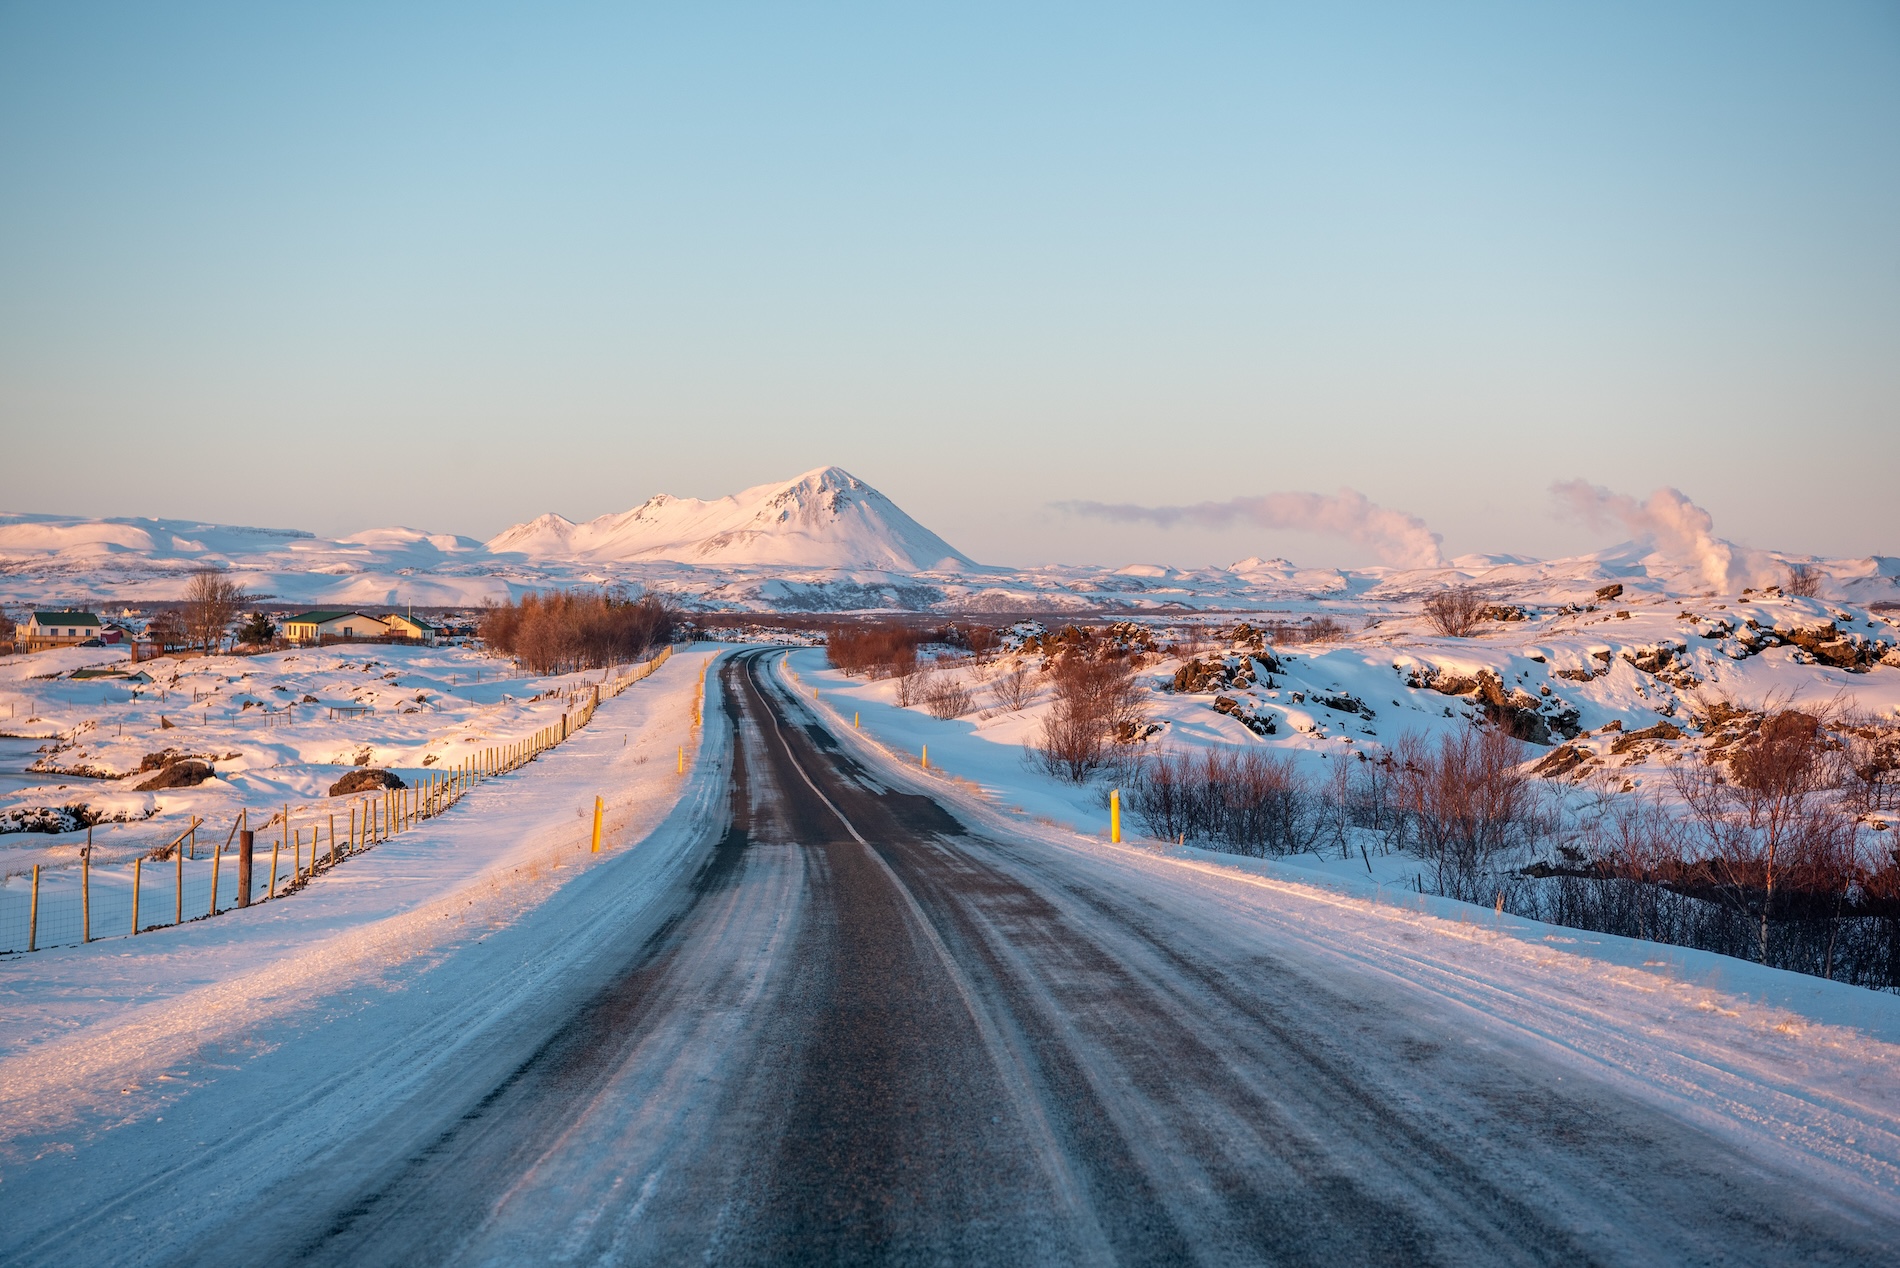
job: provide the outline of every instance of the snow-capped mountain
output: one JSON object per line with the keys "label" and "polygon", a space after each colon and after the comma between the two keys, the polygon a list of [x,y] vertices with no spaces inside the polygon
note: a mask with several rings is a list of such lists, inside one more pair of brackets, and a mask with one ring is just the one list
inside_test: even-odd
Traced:
{"label": "snow-capped mountain", "polygon": [[907,572],[974,569],[977,565],[872,487],[835,465],[810,471],[789,482],[762,485],[710,501],[659,494],[635,509],[577,524],[551,513],[506,530],[486,543],[490,553],[537,560],[558,559],[607,563],[660,560],[707,565],[760,565],[817,568],[871,568]]}

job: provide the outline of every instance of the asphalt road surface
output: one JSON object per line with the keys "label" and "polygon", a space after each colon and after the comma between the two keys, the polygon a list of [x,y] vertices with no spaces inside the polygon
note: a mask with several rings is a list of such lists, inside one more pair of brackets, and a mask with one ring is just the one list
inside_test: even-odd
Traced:
{"label": "asphalt road surface", "polygon": [[1272,1263],[1894,1263],[1898,1234],[1834,1212],[1720,1142],[1523,1048],[1472,1035],[1471,1024],[1368,974],[1266,954],[1234,934],[1219,904],[1034,846],[975,834],[929,798],[891,789],[845,754],[753,655],[723,661],[724,702],[735,728],[729,823],[666,902],[609,949],[574,997],[551,999],[374,1127],[337,1146],[338,1160],[259,1200],[191,1253],[193,1262]]}

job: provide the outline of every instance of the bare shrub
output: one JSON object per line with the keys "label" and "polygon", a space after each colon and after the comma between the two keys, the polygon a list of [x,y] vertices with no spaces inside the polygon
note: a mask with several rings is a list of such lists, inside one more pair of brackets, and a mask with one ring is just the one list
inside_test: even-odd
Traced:
{"label": "bare shrub", "polygon": [[1130,809],[1151,835],[1208,845],[1224,851],[1257,857],[1286,855],[1314,848],[1324,834],[1323,802],[1291,759],[1249,748],[1163,753],[1140,763],[1127,789]]}
{"label": "bare shrub", "polygon": [[932,716],[944,720],[951,720],[971,712],[974,707],[974,693],[957,670],[940,667],[931,674],[922,694],[925,707]]}
{"label": "bare shrub", "polygon": [[1860,825],[1838,790],[1843,785],[1846,763],[1819,716],[1787,708],[1765,718],[1756,734],[1731,749],[1727,780],[1707,763],[1683,763],[1671,769],[1676,789],[1690,812],[1692,826],[1722,888],[1736,904],[1758,914],[1757,956],[1770,963],[1778,892],[1791,882],[1799,892],[1845,895],[1860,864]]}
{"label": "bare shrub", "polygon": [[1879,812],[1900,805],[1900,728],[1886,722],[1862,717],[1843,724],[1840,729],[1845,745],[1844,762],[1852,778],[1849,786],[1854,806],[1863,813]]}
{"label": "bare shrub", "polygon": [[222,644],[237,613],[252,600],[242,588],[215,569],[204,568],[192,572],[184,594],[181,615],[188,642],[211,652]]}
{"label": "bare shrub", "polygon": [[882,622],[864,626],[835,626],[826,631],[827,657],[832,665],[850,676],[865,674],[875,678],[906,677],[913,671],[917,663],[917,649],[922,639],[919,632],[899,622]]}
{"label": "bare shrub", "polygon": [[1807,565],[1791,565],[1784,586],[1785,593],[1793,596],[1808,597],[1817,597],[1820,593],[1824,575],[1819,570]]}
{"label": "bare shrub", "polygon": [[1125,663],[1111,656],[1098,659],[1070,655],[1057,661],[1052,671],[1055,705],[1045,719],[1034,751],[1045,769],[1056,776],[1080,783],[1111,758],[1111,746],[1133,743],[1144,716],[1141,691]]}
{"label": "bare shrub", "polygon": [[923,697],[923,692],[933,672],[929,667],[918,665],[913,656],[907,664],[899,664],[896,668],[897,687],[896,698],[899,706],[905,708],[914,707]]}
{"label": "bare shrub", "polygon": [[1521,769],[1522,745],[1494,728],[1471,728],[1443,737],[1435,747],[1410,734],[1399,741],[1393,783],[1394,801],[1402,814],[1405,845],[1429,863],[1436,893],[1469,901],[1486,901],[1510,855],[1532,844],[1546,824],[1535,782]]}
{"label": "bare shrub", "polygon": [[999,707],[1009,712],[1019,712],[1030,704],[1036,693],[1035,673],[1022,661],[1016,661],[1009,668],[998,674],[992,683],[991,689]]}
{"label": "bare shrub", "polygon": [[1298,622],[1281,619],[1268,620],[1261,623],[1260,628],[1267,641],[1277,645],[1294,645],[1338,639],[1346,633],[1345,627],[1334,617],[1322,614],[1305,618]]}
{"label": "bare shrub", "polygon": [[525,594],[517,603],[487,607],[480,623],[480,633],[487,647],[520,660],[531,672],[540,674],[570,672],[632,661],[651,649],[671,641],[678,620],[676,611],[655,595],[633,599],[591,591],[559,590]]}
{"label": "bare shrub", "polygon": [[1439,634],[1446,637],[1468,637],[1480,623],[1480,615],[1487,605],[1484,596],[1475,588],[1467,586],[1453,586],[1428,597],[1424,602],[1423,610],[1429,624]]}

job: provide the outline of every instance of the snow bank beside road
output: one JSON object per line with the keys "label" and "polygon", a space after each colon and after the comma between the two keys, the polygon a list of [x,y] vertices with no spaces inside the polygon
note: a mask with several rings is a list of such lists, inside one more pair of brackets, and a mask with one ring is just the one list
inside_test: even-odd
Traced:
{"label": "snow bank beside road", "polygon": [[[676,773],[676,748],[695,745],[690,706],[709,658],[704,650],[677,654],[662,670],[602,706],[590,727],[519,772],[478,786],[456,809],[322,874],[296,897],[129,940],[7,958],[0,974],[0,1147],[81,1124],[141,1115],[193,1084],[161,1082],[202,1048],[238,1037],[268,1046],[272,1026],[285,1016],[343,992],[371,989],[387,975],[508,925],[529,908],[577,889],[573,882],[616,865],[662,873],[670,853],[693,833],[671,832],[652,850],[639,850],[691,789],[684,811],[703,816],[722,774],[695,765],[683,781]],[[541,922],[548,971],[582,949],[565,946],[560,921]],[[588,854],[593,797],[607,801],[602,855]],[[479,994],[486,984],[475,980],[458,986]]]}

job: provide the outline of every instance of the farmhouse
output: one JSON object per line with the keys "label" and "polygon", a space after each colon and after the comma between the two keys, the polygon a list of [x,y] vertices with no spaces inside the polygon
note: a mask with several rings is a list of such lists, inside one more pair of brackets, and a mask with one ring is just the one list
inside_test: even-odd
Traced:
{"label": "farmhouse", "polygon": [[74,645],[101,637],[101,623],[94,613],[79,611],[34,611],[26,622],[16,627],[17,641],[29,652]]}
{"label": "farmhouse", "polygon": [[386,637],[392,632],[381,618],[354,611],[342,610],[318,610],[301,613],[286,619],[283,628],[285,638],[294,643],[313,643],[328,639],[358,639]]}
{"label": "farmhouse", "polygon": [[437,643],[440,632],[439,627],[426,620],[412,615],[393,614],[383,618],[390,635],[417,641],[425,645],[433,646]]}

